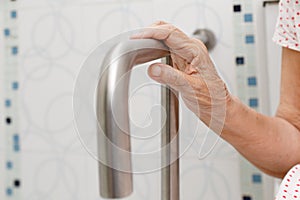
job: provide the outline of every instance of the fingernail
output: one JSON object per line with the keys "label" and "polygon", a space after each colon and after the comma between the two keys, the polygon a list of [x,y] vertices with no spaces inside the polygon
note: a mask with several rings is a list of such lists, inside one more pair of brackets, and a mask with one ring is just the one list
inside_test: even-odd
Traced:
{"label": "fingernail", "polygon": [[161,67],[156,65],[152,67],[151,70],[151,74],[154,76],[160,76],[161,74]]}

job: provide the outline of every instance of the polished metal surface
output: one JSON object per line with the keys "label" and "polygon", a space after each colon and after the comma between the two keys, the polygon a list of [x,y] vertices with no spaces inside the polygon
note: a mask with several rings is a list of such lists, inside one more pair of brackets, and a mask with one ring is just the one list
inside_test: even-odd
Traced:
{"label": "polished metal surface", "polygon": [[193,36],[193,37],[202,41],[206,47],[208,51],[214,50],[213,49],[215,46],[217,42],[215,35],[211,30],[205,29],[198,29],[194,31]]}
{"label": "polished metal surface", "polygon": [[[177,98],[179,94],[165,87],[161,87],[161,99],[162,105],[166,112],[167,116],[165,123],[163,124],[161,136],[161,146],[163,150],[162,153],[162,165],[167,167],[162,168],[161,175],[161,200],[180,200],[180,190],[179,153],[179,137],[178,133],[179,123],[179,104]],[[170,65],[172,65],[172,61],[170,57],[166,57],[165,62]]]}
{"label": "polished metal surface", "polygon": [[[104,141],[102,137],[99,137],[101,130],[98,131],[98,152],[101,158],[105,161],[106,165],[99,162],[100,195],[105,198],[123,198],[129,196],[133,190],[133,186],[131,162],[131,157],[129,153],[131,149],[130,144],[130,138],[128,106],[128,95],[130,72],[133,66],[160,58],[168,56],[169,54],[168,48],[158,41],[150,39],[145,39],[141,40],[130,40],[119,44],[109,51],[102,64],[103,68],[97,91],[97,117],[103,132],[110,142]],[[179,200],[179,170],[178,151],[179,149],[177,136],[176,142],[163,152],[162,158],[162,162],[169,162],[175,158],[176,161],[162,170],[162,200]],[[178,102],[174,94],[166,89],[162,89],[163,99],[162,99],[168,113],[167,122],[163,128],[162,146],[164,146],[170,142],[178,132]],[[122,84],[117,83],[123,78]]]}

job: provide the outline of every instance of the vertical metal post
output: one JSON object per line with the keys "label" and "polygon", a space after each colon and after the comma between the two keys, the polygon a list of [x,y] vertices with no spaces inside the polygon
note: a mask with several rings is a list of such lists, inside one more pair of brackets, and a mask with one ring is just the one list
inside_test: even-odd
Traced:
{"label": "vertical metal post", "polygon": [[[104,198],[114,199],[127,197],[133,193],[133,187],[132,168],[131,159],[130,128],[129,111],[128,98],[130,75],[131,70],[135,65],[144,63],[170,55],[169,49],[164,44],[159,41],[151,39],[143,39],[141,40],[130,40],[119,43],[107,52],[102,64],[103,66],[97,90],[97,98],[96,102],[98,125],[97,143],[98,145],[98,155],[100,159],[99,168],[100,195]],[[123,80],[121,85],[118,81]],[[166,155],[166,158],[171,157]]]}
{"label": "vertical metal post", "polygon": [[[124,101],[128,100],[129,76],[126,75],[125,84],[118,85],[118,82],[127,72],[128,74],[134,65],[147,62],[153,60],[167,56],[165,59],[166,63],[172,65],[169,49],[165,45],[158,41],[149,39],[133,40],[118,44],[106,55],[103,65],[108,66],[102,74],[98,87],[97,102],[97,118],[100,122],[100,126],[98,130],[98,154],[104,162],[99,164],[100,195],[105,198],[123,198],[129,196],[133,190],[130,149],[130,136],[128,106]],[[177,95],[169,89],[164,87],[162,89],[161,101],[166,111],[166,120],[162,125],[162,133],[161,144],[162,148],[161,161],[163,168],[161,172],[161,200],[179,200],[180,191],[179,182],[179,144],[178,129],[179,125],[178,116],[179,116]],[[118,114],[118,120],[114,119],[113,111]],[[119,123],[123,125],[121,130]],[[114,60],[117,56],[118,60]]]}
{"label": "vertical metal post", "polygon": [[[179,125],[178,116],[179,116],[178,101],[176,94],[169,89],[165,87],[161,87],[161,99],[162,105],[165,109],[166,113],[166,118],[165,122],[162,122],[162,134],[161,141],[162,153],[161,158],[162,166],[166,166],[161,170],[161,200],[180,200],[180,188],[179,151],[179,142],[178,129]],[[165,58],[165,62],[170,65],[172,65],[172,61],[170,56]]]}

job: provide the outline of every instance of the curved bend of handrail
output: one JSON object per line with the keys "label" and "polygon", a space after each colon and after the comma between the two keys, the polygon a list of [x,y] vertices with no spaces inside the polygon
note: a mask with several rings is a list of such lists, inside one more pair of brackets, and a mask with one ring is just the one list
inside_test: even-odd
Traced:
{"label": "curved bend of handrail", "polygon": [[[128,93],[129,87],[130,71],[135,65],[140,64],[164,57],[169,55],[169,50],[162,42],[151,39],[140,39],[138,40],[129,40],[118,44],[111,49],[107,54],[102,65],[102,71],[97,90],[97,118],[103,133],[107,139],[107,141],[100,137],[100,129],[98,132],[98,153],[104,163],[99,163],[100,195],[105,198],[123,198],[131,194],[133,190],[131,162],[131,158],[130,153],[131,149],[130,144],[130,138],[128,104]],[[118,84],[121,79],[122,83]]]}

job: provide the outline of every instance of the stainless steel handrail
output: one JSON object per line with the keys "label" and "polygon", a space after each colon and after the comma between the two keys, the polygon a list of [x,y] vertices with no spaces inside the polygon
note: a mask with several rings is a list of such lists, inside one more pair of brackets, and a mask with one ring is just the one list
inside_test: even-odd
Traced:
{"label": "stainless steel handrail", "polygon": [[[98,152],[104,160],[105,164],[99,162],[100,195],[105,198],[122,198],[130,195],[133,191],[132,169],[131,158],[130,154],[121,152],[131,152],[129,129],[128,95],[130,76],[125,74],[129,73],[133,66],[164,57],[168,57],[169,53],[169,49],[162,43],[156,40],[147,39],[141,40],[131,40],[123,42],[117,45],[108,52],[103,63],[103,70],[99,82],[97,92],[97,117],[101,127],[110,144],[98,137]],[[177,160],[179,150],[178,137],[176,137],[177,142],[171,145],[162,152],[162,164],[170,164],[162,170],[162,200],[179,200],[179,161]],[[162,141],[162,146],[168,145],[178,132],[178,101],[175,95],[168,89],[162,88],[162,102],[167,112],[167,123],[163,126]],[[113,112],[118,114],[118,123],[114,118]],[[126,80],[118,85],[118,80]],[[170,57],[168,62],[171,64]],[[172,164],[169,163],[175,159]],[[122,127],[118,126],[122,123]],[[98,135],[101,133],[99,129]]]}

